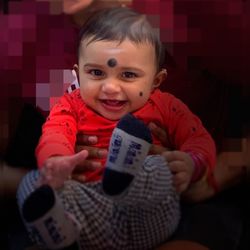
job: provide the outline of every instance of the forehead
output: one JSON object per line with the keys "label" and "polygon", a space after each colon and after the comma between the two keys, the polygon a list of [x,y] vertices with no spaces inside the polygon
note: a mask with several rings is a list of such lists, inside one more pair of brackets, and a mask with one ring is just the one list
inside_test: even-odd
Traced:
{"label": "forehead", "polygon": [[150,43],[145,41],[145,42],[136,43],[128,39],[124,39],[123,41],[110,40],[94,40],[93,42],[91,38],[87,38],[89,39],[83,39],[80,44],[80,49],[86,49],[95,47],[98,48],[98,47],[105,48],[114,48],[112,49],[126,48],[127,50],[132,49],[137,49],[137,50],[141,48],[146,49],[153,49],[153,45]]}
{"label": "forehead", "polygon": [[91,59],[104,60],[106,61],[111,58],[115,58],[118,60],[123,60],[124,62],[133,59],[133,61],[137,61],[141,63],[146,63],[144,60],[154,62],[155,56],[155,52],[154,48],[152,44],[147,42],[139,43],[135,43],[129,40],[130,39],[126,39],[122,42],[114,41],[95,41],[89,42],[89,40],[83,40],[79,47],[79,52],[80,58],[88,60]]}

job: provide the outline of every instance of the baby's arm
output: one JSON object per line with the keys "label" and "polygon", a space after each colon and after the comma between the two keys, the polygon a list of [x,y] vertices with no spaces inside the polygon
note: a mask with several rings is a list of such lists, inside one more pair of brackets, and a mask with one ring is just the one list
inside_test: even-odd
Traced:
{"label": "baby's arm", "polygon": [[[166,160],[173,174],[174,174],[173,181],[176,188],[177,192],[181,193],[187,189],[192,178],[194,170],[194,163],[192,159],[188,153],[179,151],[171,151],[165,147],[156,145],[152,145],[150,152],[152,154],[161,154]],[[162,128],[153,123],[149,123],[149,128],[154,135],[159,139],[164,146],[167,146],[163,144],[165,144],[167,140],[167,136],[166,131]]]}
{"label": "baby's arm", "polygon": [[216,152],[215,144],[212,138],[208,132],[204,127],[198,117],[193,114],[186,105],[176,98],[173,98],[168,108],[168,111],[166,123],[167,130],[172,146],[176,151],[166,153],[165,156],[174,172],[179,172],[175,174],[176,182],[181,184],[179,187],[181,192],[186,190],[190,183],[194,183],[202,179],[206,174],[209,178],[214,167],[215,166]]}
{"label": "baby's arm", "polygon": [[190,185],[196,183],[201,180],[209,180],[213,169],[215,165],[216,153],[215,143],[210,135],[204,127],[198,117],[192,113],[186,105],[181,101],[179,99],[168,93],[162,93],[155,101],[155,103],[163,115],[163,121],[162,125],[166,134],[165,139],[165,144],[167,141],[167,145],[165,145],[163,140],[164,136],[160,134],[160,140],[164,146],[170,147],[172,151],[166,150],[167,152],[163,153],[164,156],[169,163],[175,175],[174,183],[179,184],[177,188],[181,192],[186,190]]}
{"label": "baby's arm", "polygon": [[75,110],[78,108],[76,101],[77,97],[75,93],[70,94],[65,94],[52,109],[47,120],[43,126],[42,130],[42,134],[36,149],[36,155],[39,168],[41,172],[41,184],[50,184],[54,187],[58,187],[62,185],[65,180],[70,176],[76,164],[76,159],[79,163],[79,159],[86,159],[85,152],[74,155],[74,148],[76,139],[77,125],[77,114]]}
{"label": "baby's arm", "polygon": [[40,138],[39,142],[36,148],[36,153],[37,163],[39,168],[43,167],[45,161],[49,158],[56,155],[71,155],[75,153],[74,149],[75,145],[77,129],[77,120],[78,118],[76,110],[79,110],[76,101],[77,97],[75,92],[70,94],[66,94],[62,97],[60,99],[57,104],[55,104],[42,128],[42,134]]}

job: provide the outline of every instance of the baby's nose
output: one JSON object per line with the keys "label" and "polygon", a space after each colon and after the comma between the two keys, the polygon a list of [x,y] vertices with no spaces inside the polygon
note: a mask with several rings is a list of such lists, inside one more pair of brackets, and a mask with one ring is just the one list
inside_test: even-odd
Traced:
{"label": "baby's nose", "polygon": [[121,88],[119,82],[114,80],[107,80],[107,82],[104,82],[102,85],[102,91],[106,93],[107,94],[112,94],[117,93],[121,91]]}

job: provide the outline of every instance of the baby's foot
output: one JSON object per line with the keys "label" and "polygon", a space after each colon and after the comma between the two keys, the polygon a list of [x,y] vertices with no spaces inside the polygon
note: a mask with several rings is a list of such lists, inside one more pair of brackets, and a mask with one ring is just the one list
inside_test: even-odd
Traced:
{"label": "baby's foot", "polygon": [[76,240],[77,240],[80,229],[79,225],[75,221],[72,216],[65,212],[64,208],[56,194],[52,188],[48,185],[44,185],[37,189],[26,199],[22,208],[22,214],[27,226],[31,231],[32,236],[34,237],[38,244],[46,248],[51,249],[70,249],[75,250],[79,249]]}
{"label": "baby's foot", "polygon": [[136,118],[131,114],[127,114],[118,122],[117,126],[114,130],[110,141],[108,157],[107,156],[106,166],[102,183],[104,192],[109,195],[117,195],[124,191],[129,185],[133,179],[136,174],[138,170],[142,165],[147,155],[151,145],[152,139],[150,131],[146,125],[141,121]]}

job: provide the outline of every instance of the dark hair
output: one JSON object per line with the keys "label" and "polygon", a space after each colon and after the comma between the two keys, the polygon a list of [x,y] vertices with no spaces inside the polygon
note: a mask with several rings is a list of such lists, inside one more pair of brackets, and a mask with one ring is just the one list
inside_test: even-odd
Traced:
{"label": "dark hair", "polygon": [[161,41],[148,21],[145,15],[140,14],[128,8],[119,7],[117,8],[111,8],[99,10],[89,17],[82,27],[80,31],[79,38],[79,42],[78,49],[82,40],[90,39],[88,44],[94,41],[98,41],[102,40],[123,42],[127,38],[136,44],[147,42],[153,45],[155,49],[156,61],[158,70],[161,68],[164,62],[164,53]]}

